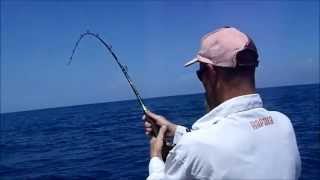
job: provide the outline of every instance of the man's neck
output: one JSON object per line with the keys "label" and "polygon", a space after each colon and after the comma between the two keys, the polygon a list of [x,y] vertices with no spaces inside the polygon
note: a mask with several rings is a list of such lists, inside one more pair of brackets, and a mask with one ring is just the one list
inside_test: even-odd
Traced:
{"label": "man's neck", "polygon": [[252,94],[256,93],[256,90],[252,88],[238,88],[240,89],[236,88],[238,89],[228,89],[227,91],[227,89],[222,92],[220,96],[220,100],[219,100],[222,104],[225,100],[226,101],[232,98],[245,95]]}
{"label": "man's neck", "polygon": [[211,97],[215,97],[215,100],[211,99],[209,102],[209,107],[211,111],[213,109],[222,103],[226,101],[235,97],[251,94],[255,94],[256,92],[256,91],[255,87],[247,86],[241,86],[236,87],[224,87],[218,90],[214,96],[210,96],[209,94],[209,98]]}

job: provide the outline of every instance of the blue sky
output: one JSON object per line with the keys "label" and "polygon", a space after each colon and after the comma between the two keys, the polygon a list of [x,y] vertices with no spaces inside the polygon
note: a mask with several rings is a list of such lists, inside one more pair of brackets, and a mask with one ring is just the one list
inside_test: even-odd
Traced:
{"label": "blue sky", "polygon": [[260,52],[260,65],[257,71],[257,87],[264,87],[314,83],[319,83],[319,1],[279,1],[244,1],[240,2],[204,1],[185,2],[181,1],[174,2],[150,1],[110,1],[106,2],[98,1],[93,2],[75,1],[71,2],[45,1],[1,1],[1,112],[8,112],[53,107],[131,99],[135,98],[119,69],[112,58],[94,38],[86,38],[81,43],[72,66],[65,66],[74,44],[80,34],[88,29],[97,33],[112,45],[120,60],[129,67],[129,72],[141,93],[143,97],[153,97],[204,92],[195,74],[196,66],[184,69],[183,64],[194,56],[198,49],[200,38],[206,33],[225,25],[235,26],[250,35],[255,42]]}

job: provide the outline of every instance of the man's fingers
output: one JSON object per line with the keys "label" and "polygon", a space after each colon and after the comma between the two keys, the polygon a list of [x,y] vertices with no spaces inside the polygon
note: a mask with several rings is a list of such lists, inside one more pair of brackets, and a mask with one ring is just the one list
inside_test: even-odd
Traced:
{"label": "man's fingers", "polygon": [[153,119],[157,120],[159,117],[160,116],[150,111],[146,111],[145,114]]}
{"label": "man's fingers", "polygon": [[152,124],[152,125],[156,125],[160,126],[165,125],[167,124],[167,120],[163,117],[164,116],[158,115],[150,111],[146,111],[145,116],[146,114],[146,121],[150,121],[148,122]]}
{"label": "man's fingers", "polygon": [[167,129],[167,126],[161,126],[161,127],[158,134],[157,139],[163,141],[164,135]]}
{"label": "man's fingers", "polygon": [[150,123],[146,121],[145,120],[144,126],[147,128],[151,128],[152,124],[151,126],[151,123]]}

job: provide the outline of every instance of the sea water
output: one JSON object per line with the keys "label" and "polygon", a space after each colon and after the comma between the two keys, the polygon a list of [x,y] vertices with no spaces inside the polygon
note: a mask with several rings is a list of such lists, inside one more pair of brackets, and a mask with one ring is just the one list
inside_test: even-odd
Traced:
{"label": "sea water", "polygon": [[[148,176],[149,144],[148,139],[144,133],[141,109],[135,100],[127,101],[84,105],[40,110],[1,114],[0,179],[115,179],[144,179]],[[310,85],[293,86],[259,89],[258,91],[262,97],[265,108],[285,113],[292,121],[296,133],[298,145],[302,160],[302,174],[300,179],[315,180],[320,178],[320,109],[319,105],[320,95],[320,84]],[[188,127],[205,113],[204,108],[204,97],[202,93],[192,95],[186,95],[147,99],[146,104],[153,111],[166,117],[174,122]]]}

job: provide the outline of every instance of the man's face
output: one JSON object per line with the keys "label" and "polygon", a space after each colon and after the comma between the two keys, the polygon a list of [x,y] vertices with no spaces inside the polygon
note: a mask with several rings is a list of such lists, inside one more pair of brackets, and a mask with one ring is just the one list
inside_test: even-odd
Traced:
{"label": "man's face", "polygon": [[213,66],[207,64],[201,63],[199,63],[199,70],[197,71],[197,75],[199,79],[202,83],[205,90],[206,103],[205,101],[206,110],[209,111],[213,108],[215,107],[216,101],[216,96],[215,89],[216,83],[215,72]]}

